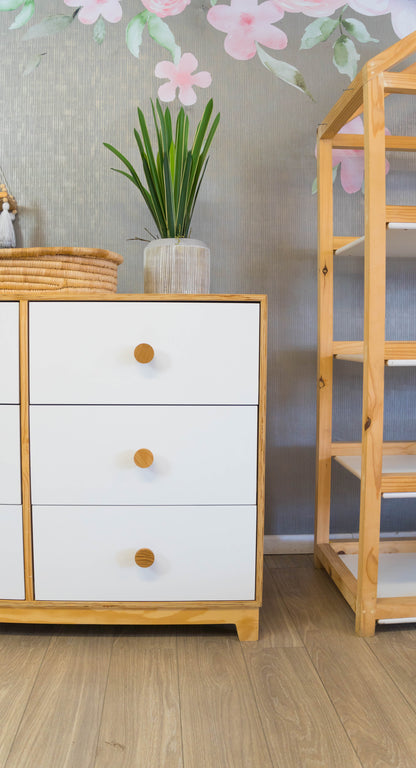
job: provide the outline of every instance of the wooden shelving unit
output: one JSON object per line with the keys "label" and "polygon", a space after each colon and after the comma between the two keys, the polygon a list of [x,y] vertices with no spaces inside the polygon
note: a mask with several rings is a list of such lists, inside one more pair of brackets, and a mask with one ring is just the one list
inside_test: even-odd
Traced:
{"label": "wooden shelving unit", "polygon": [[[397,71],[405,59],[416,52],[416,33],[412,33],[368,62],[319,126],[318,135],[318,327],[317,460],[315,535],[315,564],[326,569],[356,614],[356,632],[363,636],[373,635],[377,621],[416,620],[416,537],[380,538],[381,499],[385,496],[400,498],[416,497],[416,442],[383,442],[384,390],[385,366],[416,366],[416,341],[385,341],[386,257],[416,258],[416,206],[386,206],[385,150],[416,151],[416,136],[385,136],[385,99],[390,93],[416,95],[416,63]],[[334,148],[365,149],[365,231],[363,237],[333,234],[332,152]],[[363,341],[336,341],[333,337],[334,300],[333,295],[334,259],[340,254],[364,260],[364,326]],[[363,385],[362,437],[360,443],[332,442],[332,421],[333,361],[335,357],[363,366]],[[330,541],[331,502],[331,468],[334,458],[360,481],[360,518],[358,539]],[[363,113],[364,136],[339,134],[340,129],[353,118]]]}

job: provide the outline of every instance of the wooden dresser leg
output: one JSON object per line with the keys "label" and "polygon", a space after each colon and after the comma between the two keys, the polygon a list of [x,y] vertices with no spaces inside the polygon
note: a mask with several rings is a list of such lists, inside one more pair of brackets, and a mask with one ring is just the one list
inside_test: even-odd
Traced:
{"label": "wooden dresser leg", "polygon": [[357,635],[361,637],[372,637],[375,633],[376,621],[374,617],[374,611],[364,609],[360,610],[358,604],[357,606],[356,618],[355,625],[355,630]]}
{"label": "wooden dresser leg", "polygon": [[259,634],[259,609],[248,609],[244,612],[244,616],[236,622],[236,626],[238,637],[240,641],[257,641]]}

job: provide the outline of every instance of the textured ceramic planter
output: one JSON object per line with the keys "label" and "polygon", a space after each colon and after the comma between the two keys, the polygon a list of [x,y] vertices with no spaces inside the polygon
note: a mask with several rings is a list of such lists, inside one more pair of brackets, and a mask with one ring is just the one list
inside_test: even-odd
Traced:
{"label": "textured ceramic planter", "polygon": [[184,238],[154,240],[144,249],[144,292],[160,294],[172,293],[199,294],[209,293],[210,285],[210,250],[205,244],[197,240]]}

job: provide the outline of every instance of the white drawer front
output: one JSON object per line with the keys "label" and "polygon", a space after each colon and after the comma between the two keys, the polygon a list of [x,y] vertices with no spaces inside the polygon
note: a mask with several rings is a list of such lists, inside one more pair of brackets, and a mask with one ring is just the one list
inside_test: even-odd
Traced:
{"label": "white drawer front", "polygon": [[21,504],[21,499],[20,454],[20,410],[18,405],[0,405],[0,504]]}
{"label": "white drawer front", "polygon": [[14,404],[19,403],[19,307],[18,302],[0,302],[0,368],[1,372],[0,379],[0,403],[9,403]]}
{"label": "white drawer front", "polygon": [[25,599],[23,553],[22,518],[22,510],[21,506],[15,505],[0,505],[0,599],[13,600],[21,600]]}
{"label": "white drawer front", "polygon": [[[30,406],[32,500],[34,504],[256,504],[257,407],[251,406]],[[154,458],[153,464],[147,468],[139,468],[134,461],[135,452],[144,448],[150,450]]]}
{"label": "white drawer front", "polygon": [[[255,595],[256,539],[256,510],[252,507],[82,507],[34,506],[33,513],[35,595],[37,600],[143,601],[253,600]],[[149,548],[155,555],[154,564],[147,568],[137,567],[134,554],[141,548]]]}
{"label": "white drawer front", "polygon": [[[133,404],[137,403],[162,404],[256,404],[258,400],[259,346],[259,303],[159,302],[61,302],[33,302],[30,306],[30,382],[31,402],[42,404]],[[154,360],[145,364],[135,361],[134,350],[139,344],[149,344],[154,350]]]}

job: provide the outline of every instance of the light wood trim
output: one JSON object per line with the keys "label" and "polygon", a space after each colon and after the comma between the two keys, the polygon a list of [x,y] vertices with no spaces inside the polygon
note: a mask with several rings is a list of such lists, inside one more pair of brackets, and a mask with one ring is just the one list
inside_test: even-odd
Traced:
{"label": "light wood trim", "polygon": [[335,136],[333,140],[333,149],[364,149],[364,136],[361,134],[352,134],[342,133]]}
{"label": "light wood trim", "polygon": [[386,222],[409,223],[416,223],[416,206],[411,206],[388,205],[386,208]]}
{"label": "light wood trim", "polygon": [[266,439],[266,407],[267,385],[267,332],[268,310],[267,300],[265,297],[260,303],[260,348],[259,371],[259,398],[258,421],[258,459],[257,482],[257,531],[256,584],[256,598],[261,604],[263,588],[264,528],[265,502],[265,461]]}
{"label": "light wood trim", "polygon": [[340,354],[348,355],[363,354],[363,350],[364,346],[363,341],[333,341],[332,351],[333,355],[342,355]]}
{"label": "light wood trim", "polygon": [[33,570],[32,539],[31,504],[30,471],[29,432],[29,385],[28,362],[28,302],[22,301],[19,306],[19,332],[20,380],[20,414],[21,436],[21,472],[22,494],[23,536],[25,593],[26,600],[34,600]]}
{"label": "light wood trim", "polygon": [[361,454],[362,446],[360,442],[333,442],[331,446],[331,456],[348,456],[359,455]]}
{"label": "light wood trim", "polygon": [[333,250],[335,251],[340,248],[349,244],[361,238],[358,236],[334,236],[333,239]]}
{"label": "light wood trim", "polygon": [[378,598],[376,605],[376,619],[411,618],[416,617],[416,597],[410,597]]}
{"label": "light wood trim", "polygon": [[416,151],[416,137],[414,136],[390,135],[386,134],[385,140],[386,146],[386,150],[393,151],[400,151],[411,152]]}
{"label": "light wood trim", "polygon": [[394,442],[392,441],[383,443],[383,455],[412,455],[416,454],[416,442]]}
{"label": "light wood trim", "polygon": [[402,492],[416,492],[416,474],[408,473],[390,473],[382,475],[381,484],[381,491],[385,493]]}
{"label": "light wood trim", "polygon": [[179,601],[86,601],[74,601],[64,600],[60,601],[50,600],[35,600],[31,601],[13,600],[0,600],[0,610],[23,607],[47,609],[51,611],[55,608],[63,609],[96,610],[134,611],[139,610],[180,610],[184,609],[197,610],[206,608],[213,609],[236,609],[243,610],[261,607],[261,602],[256,600],[225,600]]}
{"label": "light wood trim", "polygon": [[[263,294],[139,294],[123,293],[114,294],[89,292],[91,293],[79,293],[76,291],[66,293],[63,297],[62,292],[50,291],[32,291],[29,296],[23,292],[15,292],[13,300],[48,301],[95,301],[104,302],[108,301],[113,302],[122,301],[165,302],[195,302],[195,301],[212,303],[219,302],[256,303],[260,302],[267,297]],[[0,293],[0,300],[11,301],[10,294],[6,295]]]}
{"label": "light wood trim", "polygon": [[334,551],[331,545],[327,544],[317,545],[316,550],[316,555],[352,609],[356,611],[357,589],[357,581],[350,571],[338,555]]}
{"label": "light wood trim", "polygon": [[[398,41],[368,61],[365,67],[366,77],[369,79],[398,64],[414,52],[416,48],[416,32],[413,32],[404,38]],[[410,67],[403,71],[409,72],[412,69]]]}
{"label": "light wood trim", "polygon": [[362,109],[363,97],[363,78],[361,70],[357,75],[348,88],[344,92],[340,98],[332,108],[318,128],[318,139],[332,139],[346,123],[350,120]]}
{"label": "light wood trim", "polygon": [[[416,342],[408,341],[386,341],[384,345],[384,360],[395,359],[416,359]],[[333,355],[348,355],[363,354],[364,350],[364,343],[361,341],[334,341],[332,348]]]}
{"label": "light wood trim", "polygon": [[[315,546],[329,541],[330,516],[331,467],[333,364],[332,350],[333,344],[333,200],[332,177],[332,141],[319,139],[317,156],[318,162],[318,293],[317,388],[317,428],[315,512]],[[318,565],[320,561],[316,557],[314,562]]]}
{"label": "light wood trim", "polygon": [[[413,63],[407,67],[402,70],[402,74],[410,73],[416,73],[416,63]],[[358,116],[362,114],[363,110],[363,103],[352,115],[350,119],[351,120]],[[386,93],[384,93],[384,98],[389,98],[387,97],[391,94]]]}
{"label": "light wood trim", "polygon": [[394,93],[411,95],[416,93],[416,75],[414,74],[399,72],[384,72],[384,88],[386,93]]}
{"label": "light wood trim", "polygon": [[[416,539],[409,537],[402,537],[404,538],[384,539],[380,539],[379,546],[379,553],[409,553],[416,552]],[[347,539],[345,540],[335,540],[330,542],[332,549],[338,554],[358,554],[359,544],[358,539]]]}
{"label": "light wood trim", "polygon": [[45,607],[39,604],[22,605],[22,602],[9,605],[0,602],[0,621],[6,623],[77,624],[110,625],[192,625],[215,624],[236,624],[239,640],[257,640],[258,634],[259,608],[240,608],[236,607],[224,608],[178,608],[174,606],[165,608],[123,608],[108,606],[104,604],[89,608],[60,606],[56,603],[50,607]]}
{"label": "light wood trim", "polygon": [[358,554],[358,548],[359,546],[358,539],[339,539],[335,540],[331,540],[330,543],[331,548],[337,555],[344,554]]}
{"label": "light wood trim", "polygon": [[[381,94],[383,99],[385,95],[384,86],[384,71],[396,65],[414,52],[416,45],[416,31],[386,49],[376,56],[369,60],[335,104],[327,115],[318,129],[318,138],[332,139],[346,123],[363,112],[364,98],[364,86],[375,77],[380,77]],[[404,69],[400,75],[406,79],[414,70],[414,64]]]}
{"label": "light wood trim", "polygon": [[[386,150],[393,151],[407,151],[411,152],[416,151],[416,136],[394,136],[386,134],[385,140]],[[359,134],[345,134],[337,134],[333,141],[333,149],[364,149],[364,136]]]}
{"label": "light wood trim", "polygon": [[362,443],[360,514],[356,630],[359,635],[373,635],[375,628],[375,606],[377,595],[378,565],[378,550],[380,523],[384,385],[385,307],[386,280],[385,177],[385,127],[383,75],[376,75],[364,85],[365,165],[365,222],[364,337]]}
{"label": "light wood trim", "polygon": [[416,539],[411,537],[402,537],[404,538],[390,539],[381,539],[379,547],[381,553],[411,553],[416,552]]}

